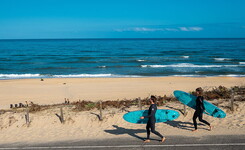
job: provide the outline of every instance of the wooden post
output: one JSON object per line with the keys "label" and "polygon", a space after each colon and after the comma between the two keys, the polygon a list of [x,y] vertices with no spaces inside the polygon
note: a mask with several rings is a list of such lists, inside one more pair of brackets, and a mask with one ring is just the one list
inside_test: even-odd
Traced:
{"label": "wooden post", "polygon": [[117,100],[117,108],[120,108],[120,102],[121,101]]}
{"label": "wooden post", "polygon": [[186,106],[187,105],[183,104],[184,106],[184,113],[183,111],[184,115],[185,117],[187,115]]}
{"label": "wooden post", "polygon": [[101,118],[98,120],[102,121],[103,120],[102,111],[102,101],[98,102],[100,103],[100,114],[99,118]]}
{"label": "wooden post", "polygon": [[59,119],[61,123],[64,123],[63,110],[62,106],[61,108],[60,106],[60,115],[56,114],[55,114]]}
{"label": "wooden post", "polygon": [[63,111],[63,107],[61,107],[60,110],[61,123],[64,123]]}
{"label": "wooden post", "polygon": [[29,126],[30,122],[29,115],[29,108],[26,108],[26,112],[25,117],[27,126]]}
{"label": "wooden post", "polygon": [[141,99],[139,96],[138,101],[138,105],[140,110],[142,110],[142,106]]}
{"label": "wooden post", "polygon": [[234,91],[232,90],[231,98],[230,107],[230,108],[233,113],[234,109]]}

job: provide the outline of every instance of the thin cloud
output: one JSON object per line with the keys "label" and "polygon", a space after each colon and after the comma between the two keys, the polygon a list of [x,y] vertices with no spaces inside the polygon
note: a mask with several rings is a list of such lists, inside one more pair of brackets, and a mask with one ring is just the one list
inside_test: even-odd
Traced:
{"label": "thin cloud", "polygon": [[188,27],[180,27],[178,28],[182,31],[190,31],[186,28]]}
{"label": "thin cloud", "polygon": [[115,31],[121,32],[128,31],[143,32],[149,32],[160,31],[164,31],[164,29],[162,28],[153,28],[139,27],[134,27],[136,28],[132,28],[120,29],[115,29]]}
{"label": "thin cloud", "polygon": [[165,28],[166,31],[180,31],[176,28]]}
{"label": "thin cloud", "polygon": [[164,31],[174,32],[183,31],[200,31],[204,29],[201,27],[184,27],[168,28],[155,28],[139,27],[135,27],[133,28],[117,29],[116,29],[113,31],[122,32],[132,31],[135,32],[149,32]]}
{"label": "thin cloud", "polygon": [[178,28],[182,31],[200,31],[204,29],[201,27],[180,27]]}

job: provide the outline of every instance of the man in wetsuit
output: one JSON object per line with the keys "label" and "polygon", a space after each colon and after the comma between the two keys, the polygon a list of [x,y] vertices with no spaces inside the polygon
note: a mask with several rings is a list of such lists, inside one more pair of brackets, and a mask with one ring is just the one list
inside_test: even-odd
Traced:
{"label": "man in wetsuit", "polygon": [[155,130],[155,123],[156,121],[155,114],[157,110],[157,105],[155,104],[156,102],[156,98],[155,96],[151,96],[150,100],[149,100],[151,104],[151,106],[149,108],[148,112],[148,116],[144,116],[140,117],[140,119],[149,118],[149,119],[146,126],[147,134],[147,139],[143,142],[147,143],[150,142],[150,130],[151,128],[151,132],[155,134],[160,137],[161,137],[161,142],[164,142],[165,141],[165,137],[163,137],[160,133]]}
{"label": "man in wetsuit", "polygon": [[201,89],[200,87],[196,89],[196,92],[198,96],[196,100],[196,110],[193,116],[193,121],[195,129],[194,128],[193,132],[197,131],[197,121],[196,123],[197,116],[199,119],[199,121],[204,123],[209,126],[210,130],[210,132],[212,128],[208,122],[202,119],[203,113],[205,110],[204,103],[204,99],[202,95],[203,92],[202,87]]}

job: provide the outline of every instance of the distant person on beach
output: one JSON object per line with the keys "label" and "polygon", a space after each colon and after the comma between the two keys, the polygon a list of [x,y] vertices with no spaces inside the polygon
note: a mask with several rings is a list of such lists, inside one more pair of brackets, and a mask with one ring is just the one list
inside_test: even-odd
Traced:
{"label": "distant person on beach", "polygon": [[165,137],[163,137],[160,133],[155,130],[155,125],[156,121],[155,114],[157,110],[157,105],[155,104],[156,102],[156,98],[155,96],[151,96],[151,99],[150,97],[149,102],[151,103],[151,107],[150,105],[148,112],[148,116],[144,116],[140,117],[140,119],[149,118],[149,119],[146,126],[147,134],[147,139],[143,142],[147,143],[150,142],[150,130],[151,128],[151,132],[155,134],[160,137],[161,137],[161,142],[164,142],[165,141]]}
{"label": "distant person on beach", "polygon": [[210,132],[212,128],[210,124],[211,123],[209,123],[206,121],[202,119],[203,115],[204,110],[205,111],[203,94],[203,89],[200,87],[196,89],[197,96],[198,96],[196,100],[196,111],[194,113],[193,117],[193,121],[195,129],[191,131],[196,132],[197,130],[197,121],[196,123],[197,116],[199,119],[199,121],[204,123],[209,126],[210,130],[209,128]]}

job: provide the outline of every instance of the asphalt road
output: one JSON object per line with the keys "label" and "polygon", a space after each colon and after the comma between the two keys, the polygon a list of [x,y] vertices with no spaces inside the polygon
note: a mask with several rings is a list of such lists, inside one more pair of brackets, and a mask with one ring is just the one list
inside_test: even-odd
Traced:
{"label": "asphalt road", "polygon": [[91,149],[112,150],[110,149],[117,150],[126,150],[130,149],[135,150],[145,150],[143,149],[152,150],[158,150],[162,149],[167,150],[198,150],[234,150],[245,150],[245,135],[237,135],[239,136],[231,135],[224,136],[216,136],[194,137],[188,137],[172,136],[168,137],[164,143],[160,143],[158,139],[152,139],[150,143],[144,144],[141,138],[128,137],[130,138],[120,138],[107,140],[81,141],[66,141],[54,143],[30,144],[19,143],[15,143],[7,145],[0,145],[0,150],[5,149],[33,149],[44,150],[48,149],[55,150],[59,149],[60,150],[65,149],[63,150],[84,149]]}

